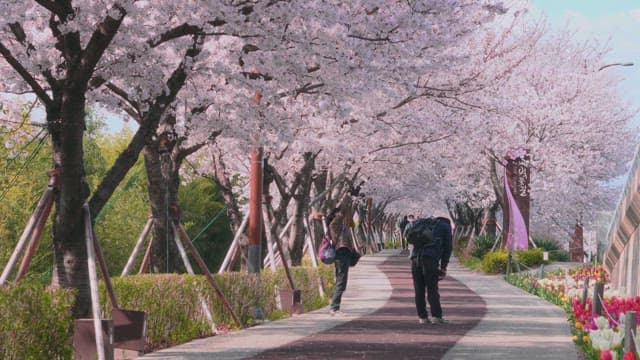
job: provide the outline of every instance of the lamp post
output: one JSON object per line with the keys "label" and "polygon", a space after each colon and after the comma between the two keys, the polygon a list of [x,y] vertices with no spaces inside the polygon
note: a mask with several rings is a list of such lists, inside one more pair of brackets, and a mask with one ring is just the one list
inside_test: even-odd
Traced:
{"label": "lamp post", "polygon": [[597,70],[600,71],[608,67],[617,66],[632,66],[635,64],[632,62],[627,62],[625,63],[615,63],[607,64],[603,66],[602,66]]}

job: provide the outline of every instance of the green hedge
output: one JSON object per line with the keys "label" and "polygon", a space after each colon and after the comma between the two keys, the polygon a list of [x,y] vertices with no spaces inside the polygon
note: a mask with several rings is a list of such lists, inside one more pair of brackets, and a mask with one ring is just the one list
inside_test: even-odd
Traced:
{"label": "green hedge", "polygon": [[[201,297],[207,303],[217,327],[221,329],[236,327],[221,300],[203,275],[158,274],[128,276],[123,278],[117,277],[112,280],[120,308],[147,312],[147,336],[145,350],[151,351],[172,346],[198,338],[212,335],[212,329],[203,312],[200,303]],[[70,309],[73,298],[71,291],[47,291],[44,286],[23,282],[0,288],[0,359],[69,359],[73,358],[72,339],[72,319]],[[256,285],[258,280],[255,275],[235,272],[215,275],[216,281],[244,326],[254,325],[256,304],[254,299],[258,298],[265,317],[271,321],[288,315],[276,307],[276,289],[289,290],[289,283],[282,268],[275,272],[264,270],[260,275],[260,287]],[[334,267],[322,264],[318,269],[310,267],[293,267],[291,271],[295,286],[302,291],[302,304],[305,312],[325,306],[332,291],[334,278]],[[101,303],[104,318],[110,318],[111,306],[107,299],[103,284],[101,284]],[[325,288],[325,296],[321,297],[319,292],[318,275],[322,278]]]}
{"label": "green hedge", "polygon": [[533,248],[525,251],[520,251],[516,252],[516,257],[519,263],[527,267],[531,267],[539,265],[543,263],[543,249],[539,248]]}
{"label": "green hedge", "polygon": [[49,291],[42,285],[24,281],[17,284],[10,284],[0,288],[0,359],[10,360],[17,359],[72,359],[72,320],[70,308],[73,298],[73,292],[68,290]]}
{"label": "green hedge", "polygon": [[506,271],[508,259],[508,252],[501,250],[500,251],[490,252],[486,254],[483,258],[482,263],[482,270],[487,273],[494,274],[501,273],[505,273]]}
{"label": "green hedge", "polygon": [[[150,351],[172,346],[198,338],[213,335],[212,329],[201,307],[200,297],[207,303],[217,327],[222,329],[237,327],[219,296],[203,275],[160,274],[156,275],[138,275],[112,279],[120,307],[124,309],[145,311],[147,315],[147,340],[145,350]],[[215,275],[216,282],[231,305],[240,321],[247,327],[256,322],[255,315],[256,305],[260,305],[266,319],[274,320],[288,316],[277,308],[276,297],[277,289],[285,290],[289,289],[289,283],[283,269],[278,269],[275,273],[269,270],[263,270],[259,275],[260,288],[256,285],[259,279],[253,274],[234,272]],[[305,312],[319,308],[328,304],[328,297],[332,290],[333,282],[333,266],[322,265],[318,270],[310,267],[292,267],[291,271],[295,286],[302,291],[302,304]],[[110,317],[110,307],[103,287],[101,293],[101,302],[105,317]],[[318,272],[325,285],[325,297],[319,297]],[[259,303],[255,304],[255,298],[259,298]]]}
{"label": "green hedge", "polygon": [[[494,274],[502,273],[502,274],[506,273],[508,258],[508,252],[504,250],[499,250],[501,251],[490,252],[485,255],[482,261],[482,268],[484,272]],[[539,265],[543,263],[543,249],[536,248],[514,252],[515,260],[521,265],[525,267],[531,267]],[[512,270],[515,270],[515,264],[512,264]]]}

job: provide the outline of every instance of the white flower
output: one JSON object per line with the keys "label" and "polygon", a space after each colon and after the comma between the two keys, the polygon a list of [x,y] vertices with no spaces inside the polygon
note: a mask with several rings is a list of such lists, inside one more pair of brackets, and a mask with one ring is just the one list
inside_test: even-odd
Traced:
{"label": "white flower", "polygon": [[609,328],[592,330],[589,334],[592,344],[594,348],[600,351],[613,349],[619,346],[622,342],[624,338],[624,333],[615,331]]}
{"label": "white flower", "polygon": [[595,323],[598,329],[599,330],[610,329],[608,318],[601,316],[600,316],[594,320]]}

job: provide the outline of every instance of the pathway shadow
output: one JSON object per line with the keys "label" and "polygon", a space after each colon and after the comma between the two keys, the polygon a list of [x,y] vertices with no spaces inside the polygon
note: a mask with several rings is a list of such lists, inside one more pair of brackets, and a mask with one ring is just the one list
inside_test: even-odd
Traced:
{"label": "pathway shadow", "polygon": [[388,278],[393,289],[391,297],[384,307],[373,313],[275,349],[268,350],[250,358],[264,360],[289,359],[408,359],[440,359],[450,348],[482,319],[486,312],[486,305],[482,298],[461,283],[451,278],[447,278],[440,282],[441,299],[445,317],[451,323],[422,325],[418,323],[414,302],[414,295],[410,269],[406,256],[393,256],[379,266]]}

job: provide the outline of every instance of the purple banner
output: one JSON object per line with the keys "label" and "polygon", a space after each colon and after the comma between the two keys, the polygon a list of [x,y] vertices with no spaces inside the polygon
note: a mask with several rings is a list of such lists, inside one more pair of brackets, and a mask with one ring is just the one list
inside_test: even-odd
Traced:
{"label": "purple banner", "polygon": [[508,216],[509,220],[507,229],[505,229],[506,233],[506,248],[512,250],[528,249],[528,233],[526,224],[516,202],[508,182],[507,170],[505,169],[504,183],[505,191],[505,199],[507,204]]}
{"label": "purple banner", "polygon": [[522,147],[509,151],[506,157],[504,180],[505,198],[506,208],[504,209],[504,229],[506,236],[504,244],[507,249],[528,249],[529,207],[530,201],[529,192],[530,172],[528,151]]}

